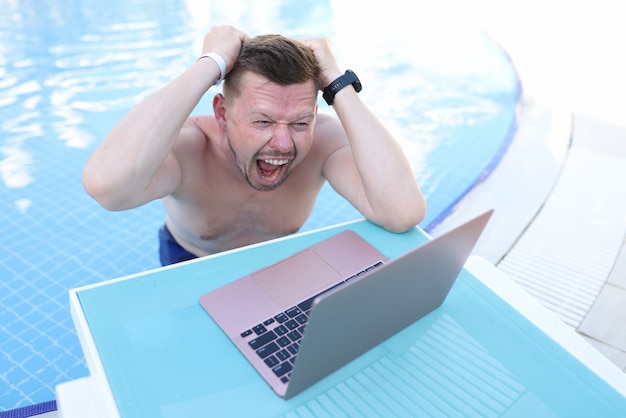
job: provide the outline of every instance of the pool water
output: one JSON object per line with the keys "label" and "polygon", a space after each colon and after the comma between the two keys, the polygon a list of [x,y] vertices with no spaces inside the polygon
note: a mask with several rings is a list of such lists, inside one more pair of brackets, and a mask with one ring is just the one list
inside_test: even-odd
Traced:
{"label": "pool water", "polygon": [[[427,230],[445,219],[464,195],[489,174],[504,153],[515,131],[521,92],[516,73],[505,52],[483,33],[410,16],[391,2],[363,8],[356,19],[347,2],[305,0],[250,2],[235,0],[226,2],[170,0],[156,3],[145,0],[54,0],[45,2],[0,0],[0,287],[0,411],[53,400],[55,385],[89,374],[70,316],[67,292],[72,288],[157,267],[157,230],[165,218],[159,201],[128,212],[106,212],[87,196],[81,186],[81,172],[86,160],[114,124],[138,101],[181,73],[199,55],[202,37],[212,24],[231,23],[253,35],[273,32],[295,37],[321,35],[331,38],[339,63],[357,72],[364,86],[361,96],[401,142],[429,204],[429,213],[421,226]],[[326,186],[303,231],[361,217],[358,212]],[[213,91],[209,91],[194,113],[209,112]],[[320,112],[333,112],[320,100]]]}

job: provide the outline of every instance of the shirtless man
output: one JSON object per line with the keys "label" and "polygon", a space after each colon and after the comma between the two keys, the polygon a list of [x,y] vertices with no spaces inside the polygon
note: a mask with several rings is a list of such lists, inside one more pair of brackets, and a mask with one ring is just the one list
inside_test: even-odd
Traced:
{"label": "shirtless man", "polygon": [[[419,223],[425,215],[426,205],[408,162],[396,141],[361,101],[356,91],[360,85],[353,78],[343,79],[340,90],[325,92],[339,119],[318,113],[317,94],[344,74],[337,63],[327,39],[292,40],[278,35],[261,36],[251,39],[243,32],[231,26],[218,26],[205,35],[202,56],[175,80],[141,102],[119,122],[90,158],[83,173],[83,184],[88,193],[108,210],[127,210],[161,198],[167,213],[166,224],[161,230],[161,262],[165,265],[295,233],[310,215],[319,191],[326,180],[367,219],[393,232],[402,232]],[[226,74],[222,93],[213,98],[214,115],[189,116],[203,95]]]}

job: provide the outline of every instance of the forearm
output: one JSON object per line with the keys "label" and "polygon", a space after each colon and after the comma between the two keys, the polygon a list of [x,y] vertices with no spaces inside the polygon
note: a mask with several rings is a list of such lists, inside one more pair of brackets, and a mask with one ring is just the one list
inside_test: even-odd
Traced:
{"label": "forearm", "polygon": [[346,133],[362,184],[361,211],[367,218],[391,230],[403,231],[419,223],[425,215],[426,205],[409,163],[402,149],[390,133],[362,102],[352,87],[348,86],[337,93],[333,105]]}
{"label": "forearm", "polygon": [[[336,93],[333,103],[334,109],[340,120],[349,142],[350,149],[336,150],[325,164],[325,176],[338,191],[345,197],[368,219],[394,232],[404,231],[419,223],[425,215],[426,204],[410,166],[400,146],[386,129],[361,101],[353,87],[347,86]],[[328,38],[302,39],[313,50],[320,65],[320,83],[322,87],[327,86],[342,74],[332,52]]]}
{"label": "forearm", "polygon": [[196,62],[174,81],[145,99],[129,112],[112,130],[88,161],[83,174],[83,182],[87,191],[106,208],[114,210],[125,209],[141,205],[155,196],[147,196],[145,192],[168,155],[185,122],[203,95],[220,76],[219,66],[212,59],[203,59]]}

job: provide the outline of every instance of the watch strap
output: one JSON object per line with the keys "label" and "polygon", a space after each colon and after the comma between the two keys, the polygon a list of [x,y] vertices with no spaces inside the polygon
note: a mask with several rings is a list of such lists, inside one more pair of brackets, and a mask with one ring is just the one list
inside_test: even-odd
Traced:
{"label": "watch strap", "polygon": [[354,72],[348,69],[344,74],[336,79],[327,86],[323,91],[323,97],[328,105],[332,105],[334,101],[335,96],[340,90],[349,85],[352,85],[357,93],[362,90],[362,86],[360,81]]}

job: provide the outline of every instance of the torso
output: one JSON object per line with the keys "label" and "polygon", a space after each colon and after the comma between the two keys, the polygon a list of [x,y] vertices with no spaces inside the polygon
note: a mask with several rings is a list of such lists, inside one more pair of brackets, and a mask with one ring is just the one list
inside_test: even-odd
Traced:
{"label": "torso", "polygon": [[[284,184],[277,189],[269,192],[257,191],[250,187],[232,161],[232,155],[221,154],[221,158],[214,158],[217,151],[209,138],[220,132],[212,115],[194,119],[195,124],[204,134],[204,138],[197,136],[183,144],[177,144],[174,149],[180,161],[185,161],[183,181],[177,192],[162,199],[168,215],[167,224],[173,235],[182,247],[199,256],[215,253],[283,236],[297,232],[311,213],[318,193],[324,182],[322,170],[323,161],[335,146],[324,140],[315,138],[309,154],[294,170]],[[318,123],[330,123],[327,116],[320,115]]]}

